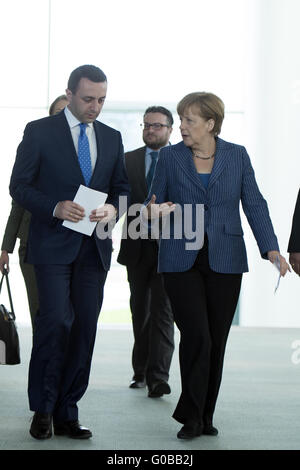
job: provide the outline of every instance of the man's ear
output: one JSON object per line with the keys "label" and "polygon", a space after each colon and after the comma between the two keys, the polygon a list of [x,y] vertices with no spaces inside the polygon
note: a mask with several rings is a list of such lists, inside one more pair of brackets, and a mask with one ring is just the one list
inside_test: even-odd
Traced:
{"label": "man's ear", "polygon": [[72,90],[66,89],[66,92],[65,90],[67,98],[69,102],[70,103],[73,93],[70,91]]}

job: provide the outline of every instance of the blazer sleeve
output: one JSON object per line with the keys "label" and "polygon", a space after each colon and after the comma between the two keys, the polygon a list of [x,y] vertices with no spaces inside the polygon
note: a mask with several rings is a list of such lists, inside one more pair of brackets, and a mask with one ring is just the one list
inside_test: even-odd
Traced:
{"label": "blazer sleeve", "polygon": [[243,209],[259,248],[261,256],[265,259],[267,259],[267,251],[279,251],[279,247],[276,235],[275,235],[266,200],[263,197],[258,187],[255,177],[254,171],[247,152],[245,148],[243,148],[244,165],[241,198]]}
{"label": "blazer sleeve", "polygon": [[13,253],[15,246],[19,229],[25,212],[25,209],[18,204],[12,199],[12,205],[10,213],[7,222],[3,238],[1,249],[6,251],[9,253]]}
{"label": "blazer sleeve", "polygon": [[291,253],[299,253],[300,251],[300,190],[299,190],[293,217],[292,226],[289,242],[288,247],[288,252]]}

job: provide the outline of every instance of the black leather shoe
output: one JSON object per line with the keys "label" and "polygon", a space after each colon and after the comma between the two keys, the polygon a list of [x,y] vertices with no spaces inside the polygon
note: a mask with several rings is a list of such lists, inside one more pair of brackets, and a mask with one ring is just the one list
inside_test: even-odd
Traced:
{"label": "black leather shoe", "polygon": [[218,435],[218,429],[213,426],[212,424],[205,424],[203,430],[203,434],[207,435],[214,436]]}
{"label": "black leather shoe", "polygon": [[180,430],[177,434],[178,439],[192,439],[192,438],[201,436],[203,432],[203,425],[196,422],[187,422]]}
{"label": "black leather shoe", "polygon": [[172,392],[168,383],[164,381],[160,381],[160,382],[155,383],[150,386],[149,387],[148,397],[155,398],[163,396],[165,394],[169,394]]}
{"label": "black leather shoe", "polygon": [[63,436],[64,435],[74,439],[88,439],[92,437],[92,433],[88,428],[81,426],[79,422],[77,421],[67,421],[69,422],[58,423],[54,423],[54,434],[59,436]]}
{"label": "black leather shoe", "polygon": [[52,415],[43,413],[35,412],[34,416],[33,417],[30,429],[30,435],[36,439],[41,439],[39,440],[50,438],[52,435]]}
{"label": "black leather shoe", "polygon": [[142,388],[146,387],[146,381],[144,380],[137,380],[133,379],[130,383],[129,388],[133,388],[134,389],[138,388]]}

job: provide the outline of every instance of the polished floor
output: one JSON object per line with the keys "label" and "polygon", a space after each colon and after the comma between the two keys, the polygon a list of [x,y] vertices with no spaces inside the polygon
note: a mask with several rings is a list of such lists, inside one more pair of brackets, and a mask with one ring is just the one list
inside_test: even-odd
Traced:
{"label": "polished floor", "polygon": [[80,420],[83,425],[90,427],[93,433],[92,439],[85,441],[76,441],[63,437],[53,437],[46,441],[36,441],[28,433],[32,414],[28,409],[26,390],[28,365],[31,345],[31,331],[29,327],[18,328],[21,345],[22,363],[16,366],[0,366],[0,450],[109,450],[113,451],[138,450],[153,450],[182,452],[204,450],[300,450],[300,329],[263,329],[232,327],[228,343],[222,384],[215,416],[215,425],[220,430],[217,437],[202,436],[190,441],[177,440],[176,434],[180,425],[171,418],[180,392],[180,383],[178,363],[178,333],[176,333],[176,350],[172,364],[170,377],[171,395],[156,399],[148,398],[146,389],[134,390],[127,388],[132,374],[130,364],[132,333],[130,326],[121,328],[100,325],[97,338],[89,388],[80,403]]}

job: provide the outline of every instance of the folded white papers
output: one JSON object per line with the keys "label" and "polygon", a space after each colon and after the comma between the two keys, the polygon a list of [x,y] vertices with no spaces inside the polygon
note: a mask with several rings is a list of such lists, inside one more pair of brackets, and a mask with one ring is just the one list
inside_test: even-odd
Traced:
{"label": "folded white papers", "polygon": [[68,228],[81,233],[91,236],[96,226],[97,222],[91,222],[89,219],[92,210],[96,209],[104,205],[107,198],[107,194],[92,189],[82,185],[80,185],[73,202],[77,203],[84,208],[85,212],[85,217],[81,221],[77,222],[73,222],[65,220],[62,225]]}

